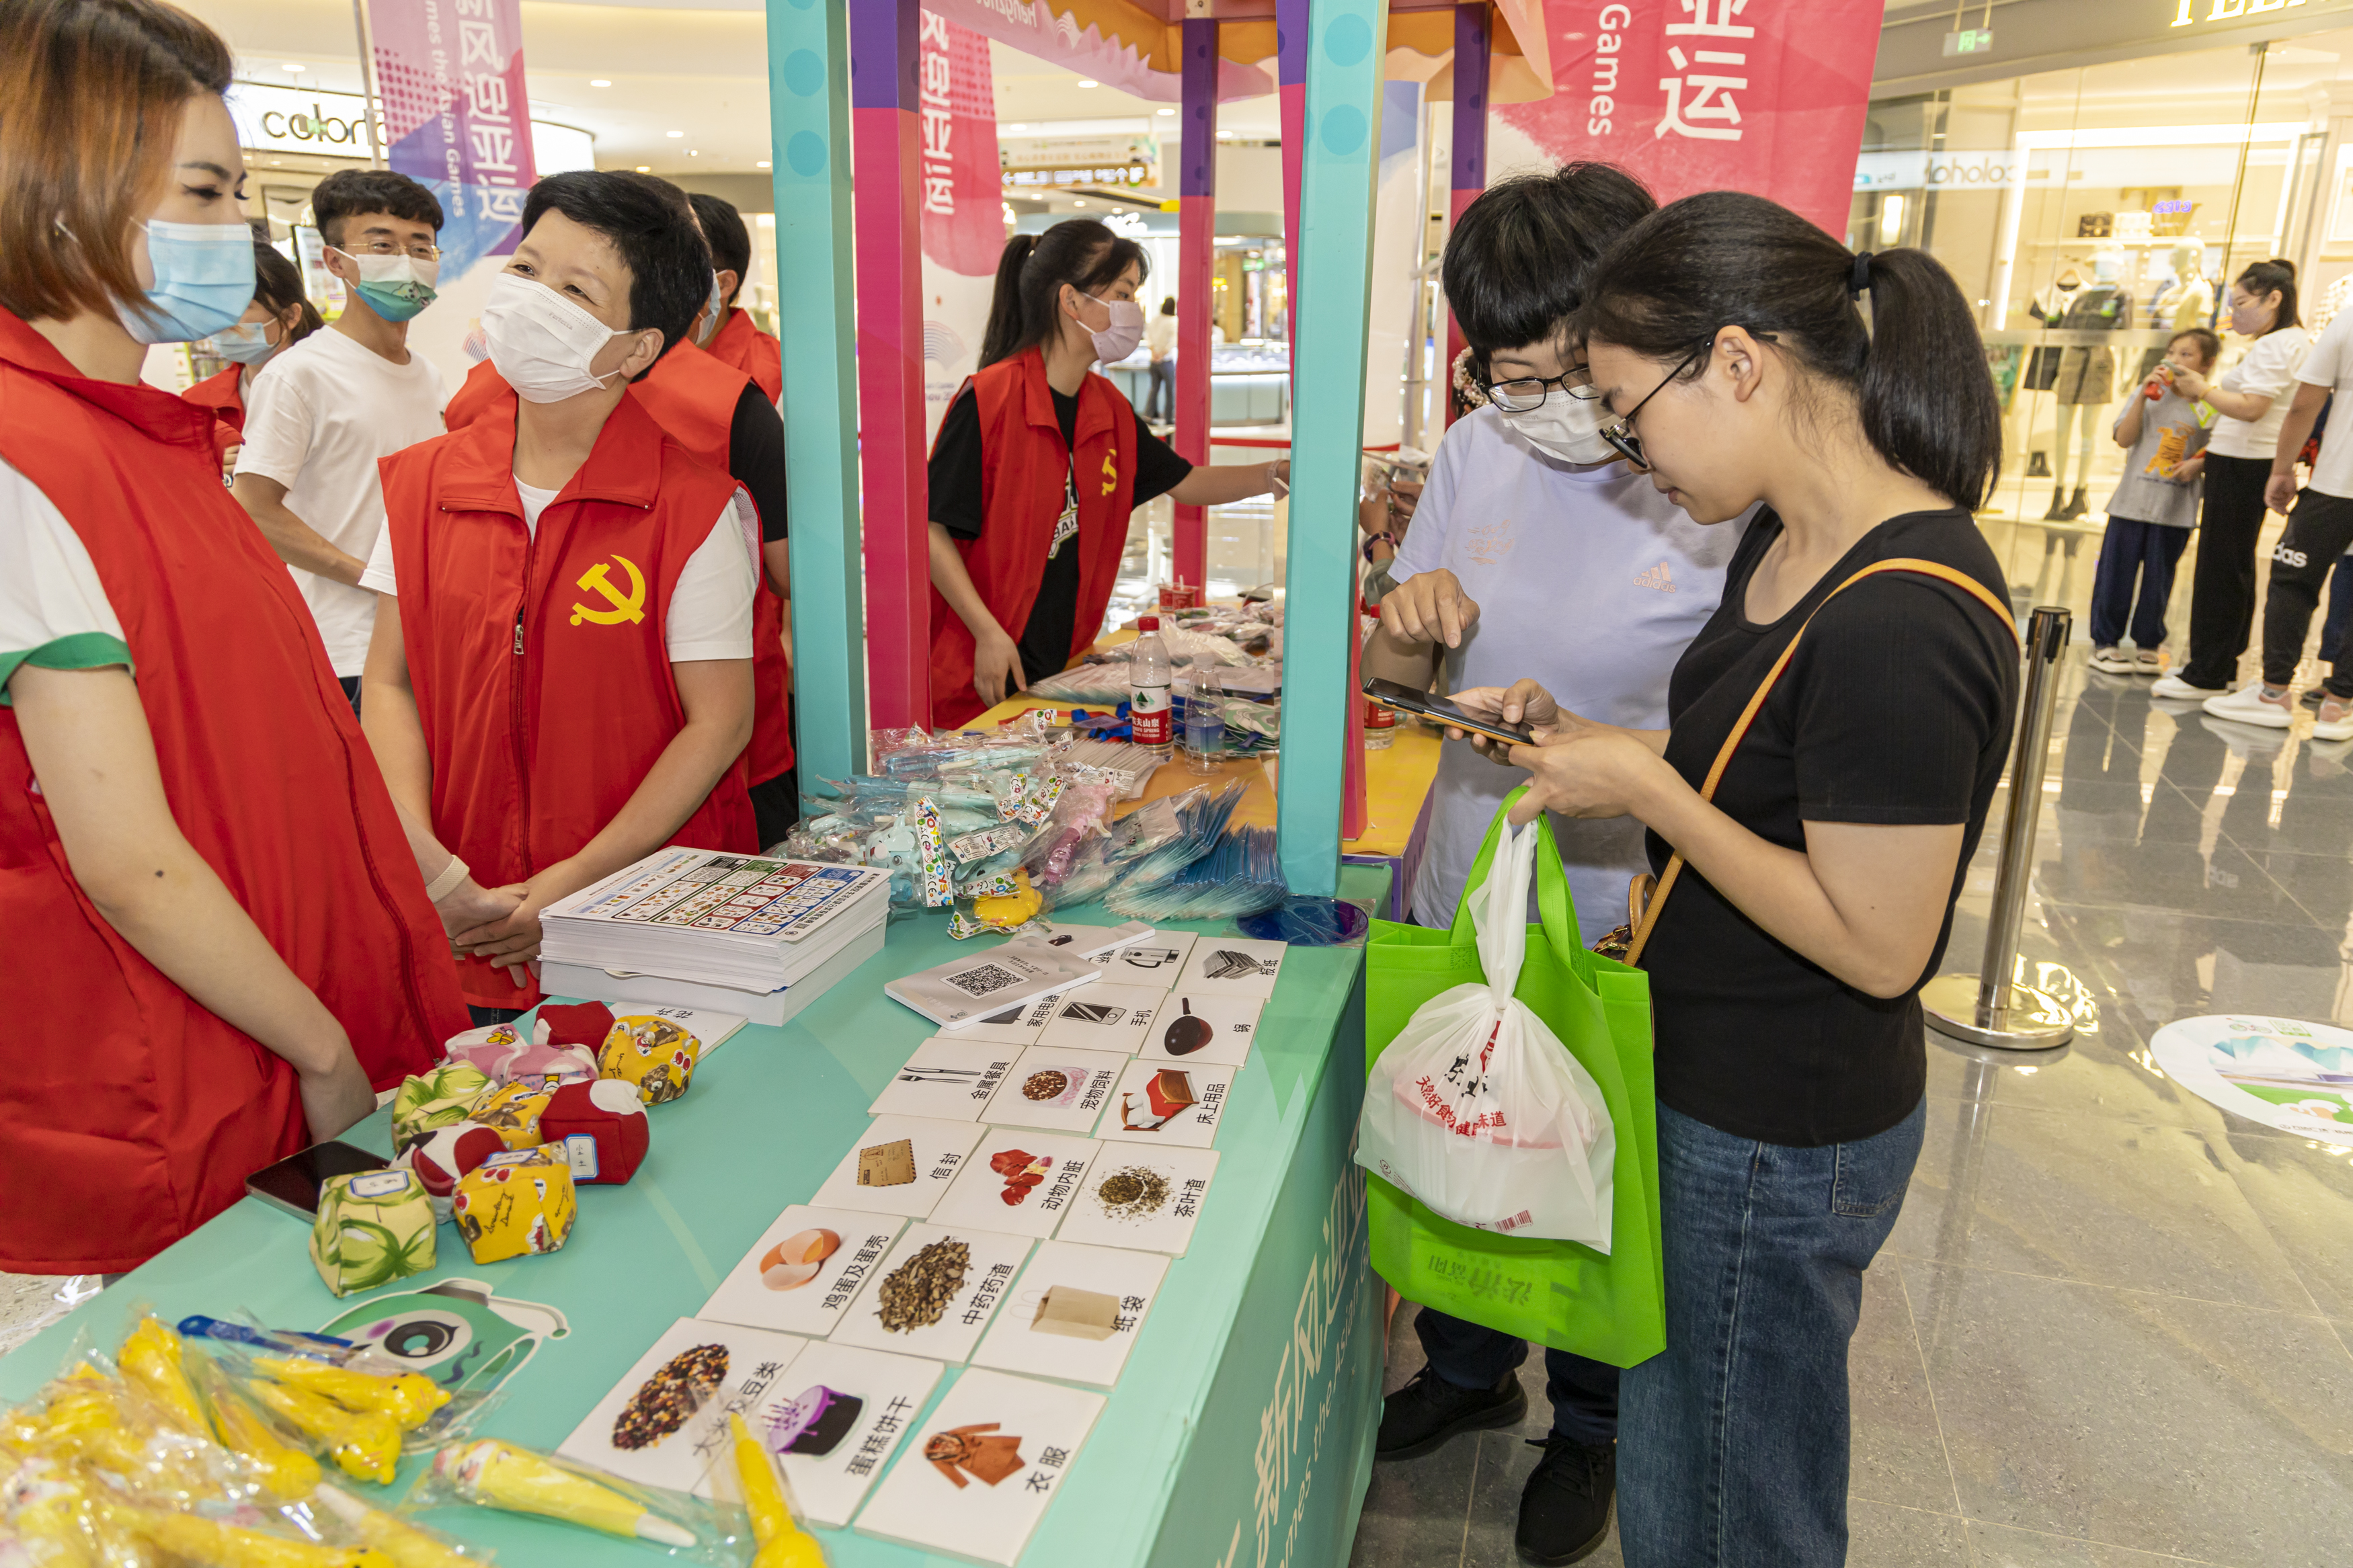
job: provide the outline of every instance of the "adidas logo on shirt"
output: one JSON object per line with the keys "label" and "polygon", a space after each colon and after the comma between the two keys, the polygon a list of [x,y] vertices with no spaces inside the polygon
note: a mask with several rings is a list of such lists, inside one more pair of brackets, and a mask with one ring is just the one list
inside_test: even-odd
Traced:
{"label": "adidas logo on shirt", "polygon": [[1678,590],[1672,578],[1670,563],[1663,560],[1658,564],[1637,574],[1634,580],[1636,585],[1665,593],[1672,593]]}

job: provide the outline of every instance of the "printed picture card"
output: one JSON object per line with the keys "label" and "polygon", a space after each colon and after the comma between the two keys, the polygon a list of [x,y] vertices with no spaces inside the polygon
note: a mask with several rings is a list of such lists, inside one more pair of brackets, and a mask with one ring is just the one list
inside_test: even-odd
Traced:
{"label": "printed picture card", "polygon": [[1220,994],[1195,994],[1179,989],[1166,998],[1139,1054],[1142,1059],[1240,1067],[1244,1063],[1255,1036],[1264,999]]}
{"label": "printed picture card", "polygon": [[1130,921],[1114,927],[1048,920],[1026,927],[1021,937],[1016,938],[1062,950],[1092,962],[1138,942],[1148,940],[1155,935],[1154,928],[1141,921]]}
{"label": "printed picture card", "polygon": [[1106,1400],[1103,1394],[978,1368],[965,1370],[919,1428],[856,1521],[859,1532],[1008,1568],[1018,1560],[1036,1526],[1064,1485]]}
{"label": "printed picture card", "polygon": [[[764,1420],[751,1428],[780,1462],[806,1522],[831,1528],[845,1527],[906,1436],[944,1371],[937,1362],[832,1343],[814,1343],[797,1359],[783,1384],[789,1396],[765,1406]],[[706,1479],[704,1495],[712,1495]]]}
{"label": "printed picture card", "polygon": [[1175,984],[1197,941],[1197,932],[1159,929],[1151,935],[1124,947],[1090,956],[1089,961],[1104,970],[1103,981],[1114,984],[1149,986],[1165,990]]}
{"label": "printed picture card", "polygon": [[1030,1237],[1003,1232],[925,1224],[910,1226],[882,1261],[874,1283],[862,1292],[828,1342],[891,1352],[951,1363],[964,1363],[1009,1289],[1033,1244]]}
{"label": "printed picture card", "polygon": [[1056,1234],[1057,1240],[1185,1255],[1219,1159],[1216,1150],[1184,1148],[1147,1149],[1125,1142],[1107,1144],[1090,1167]]}
{"label": "printed picture card", "polygon": [[930,1216],[934,1225],[982,1227],[1042,1238],[1052,1235],[1102,1146],[1092,1139],[1016,1128],[991,1127],[965,1162],[961,1173]]}
{"label": "printed picture card", "polygon": [[792,1205],[760,1237],[702,1307],[699,1316],[718,1321],[817,1337],[829,1333],[907,1221],[899,1216]]}
{"label": "printed picture card", "polygon": [[1084,1134],[1091,1132],[1132,1058],[1117,1053],[1070,1049],[1040,1045],[1023,1050],[1000,1082],[982,1118],[991,1125],[1025,1127]]}
{"label": "printed picture card", "polygon": [[1265,998],[1271,995],[1288,944],[1281,942],[1223,936],[1203,936],[1196,944],[1176,985],[1178,991]]}
{"label": "printed picture card", "polygon": [[1238,1068],[1138,1060],[1130,1065],[1095,1131],[1097,1139],[1205,1148],[1211,1145]]}
{"label": "printed picture card", "polygon": [[976,1124],[894,1114],[875,1118],[812,1198],[812,1205],[900,1215],[917,1219],[926,1217],[954,1178],[982,1131]]}
{"label": "printed picture card", "polygon": [[1067,992],[1046,994],[1013,1007],[993,1013],[955,1030],[951,1037],[963,1041],[984,1042],[1024,1047],[1037,1043],[1039,1035],[1060,1005]]}
{"label": "printed picture card", "polygon": [[1134,1055],[1141,1048],[1166,994],[1157,987],[1118,984],[1107,980],[1067,993],[1035,1044]]}
{"label": "printed picture card", "polygon": [[963,1035],[941,1035],[923,1041],[870,1107],[870,1115],[913,1115],[945,1121],[976,1121],[1023,1047],[1018,1045],[970,1041]]}
{"label": "printed picture card", "polygon": [[779,1386],[808,1340],[741,1326],[691,1318],[677,1320],[561,1444],[558,1453],[639,1483],[682,1491],[697,1489],[714,1458],[727,1451],[727,1413],[739,1410],[757,1431],[769,1405],[795,1392]]}
{"label": "printed picture card", "polygon": [[1051,1241],[1039,1246],[973,1357],[973,1365],[1109,1387],[1115,1383],[1137,1339],[1171,1260],[1159,1254]]}

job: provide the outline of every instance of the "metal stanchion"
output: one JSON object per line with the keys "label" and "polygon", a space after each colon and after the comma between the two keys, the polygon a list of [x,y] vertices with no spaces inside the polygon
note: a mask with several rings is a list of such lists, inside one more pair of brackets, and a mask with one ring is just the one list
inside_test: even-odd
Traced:
{"label": "metal stanchion", "polygon": [[2069,1009],[2046,992],[2014,982],[2017,948],[2033,858],[2043,765],[2052,730],[2059,658],[2069,641],[2071,616],[2067,609],[2045,606],[2032,610],[2024,637],[2025,682],[2000,856],[1980,970],[1976,973],[1947,972],[1926,984],[1920,995],[1930,1027],[1975,1045],[2026,1051],[2046,1050],[2068,1044],[2075,1029]]}

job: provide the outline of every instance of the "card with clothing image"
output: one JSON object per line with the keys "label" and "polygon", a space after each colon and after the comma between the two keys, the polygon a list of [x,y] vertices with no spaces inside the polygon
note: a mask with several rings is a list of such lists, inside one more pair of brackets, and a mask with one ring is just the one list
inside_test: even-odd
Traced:
{"label": "card with clothing image", "polygon": [[1191,1062],[1240,1068],[1243,1065],[1255,1036],[1264,999],[1177,991],[1166,999],[1147,1035],[1139,1058],[1146,1060]]}
{"label": "card with clothing image", "polygon": [[[897,1464],[878,1488],[855,1524],[858,1532],[1008,1568],[1018,1561],[1038,1523],[1069,1479],[1107,1397],[1100,1392],[976,1367],[965,1370],[909,1439]],[[1124,1485],[1134,1478],[1121,1478],[1107,1484]]]}
{"label": "card with clothing image", "polygon": [[1271,995],[1288,946],[1286,942],[1230,936],[1202,937],[1192,952],[1176,988],[1187,993],[1265,997]]}
{"label": "card with clothing image", "polygon": [[1133,1055],[1139,1050],[1166,994],[1160,988],[1113,984],[1108,977],[1103,982],[1068,993],[1035,1043],[1039,1045]]}

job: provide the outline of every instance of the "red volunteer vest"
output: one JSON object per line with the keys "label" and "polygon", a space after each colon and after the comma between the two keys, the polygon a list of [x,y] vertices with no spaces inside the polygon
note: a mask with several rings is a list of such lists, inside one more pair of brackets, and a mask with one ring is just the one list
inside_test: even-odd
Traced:
{"label": "red volunteer vest", "polygon": [[[433,770],[433,830],[486,887],[512,884],[582,848],[621,809],[684,722],[663,634],[679,574],[733,492],[733,480],[699,464],[632,399],[624,398],[607,420],[587,460],[542,516],[535,536],[525,526],[512,476],[513,421],[489,417],[381,460],[406,659]],[[741,766],[732,767],[669,843],[737,852],[754,851],[753,817]],[[481,960],[459,964],[461,989],[480,1006],[528,1006],[540,998]]]}
{"label": "red volunteer vest", "polygon": [[[645,380],[633,384],[628,391],[697,461],[723,474],[728,469],[733,414],[747,378],[687,344],[666,353]],[[769,584],[762,560],[754,602],[754,731],[746,751],[747,782],[761,784],[791,768],[794,759],[789,708],[790,668],[784,640],[782,601]],[[516,396],[487,360],[476,364],[445,411],[445,424],[453,432],[495,410],[512,429]]]}
{"label": "red volunteer vest", "polygon": [[[1074,427],[1075,450],[1065,447],[1039,350],[1033,348],[979,371],[968,383],[975,391],[983,453],[983,525],[979,539],[955,542],[975,587],[1001,627],[1018,641],[1037,598],[1056,521],[1064,507],[1066,477],[1075,473],[1078,503],[1079,596],[1070,658],[1089,647],[1102,626],[1124,551],[1138,462],[1133,406],[1106,378],[1091,373],[1081,388]],[[972,685],[975,642],[961,619],[934,588],[929,599],[933,638],[931,673],[934,726],[956,728],[984,710]]]}
{"label": "red volunteer vest", "polygon": [[748,311],[736,308],[703,351],[720,361],[748,374],[772,404],[781,400],[781,347],[778,339],[758,329]]}
{"label": "red volunteer vest", "polygon": [[[288,965],[343,1025],[371,1082],[383,1090],[440,1057],[440,1041],[467,1026],[446,943],[378,770],[287,571],[219,482],[210,414],[160,390],[87,380],[16,316],[0,309],[0,457],[36,484],[75,528],[124,631],[163,784],[180,829]],[[113,1272],[134,1267],[237,1200],[247,1176],[309,1142],[293,1069],[184,993],[111,929],[77,885],[35,780],[13,708],[0,707],[0,952],[19,1043],[0,1077],[0,1269],[37,1274]]]}
{"label": "red volunteer vest", "polygon": [[209,411],[216,421],[210,434],[216,456],[225,463],[229,451],[239,446],[245,412],[240,384],[242,366],[232,363],[227,370],[197,383],[180,395],[185,401]]}

